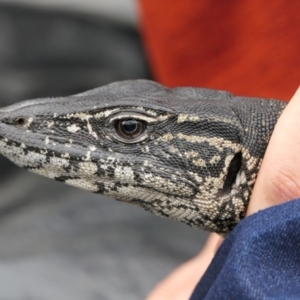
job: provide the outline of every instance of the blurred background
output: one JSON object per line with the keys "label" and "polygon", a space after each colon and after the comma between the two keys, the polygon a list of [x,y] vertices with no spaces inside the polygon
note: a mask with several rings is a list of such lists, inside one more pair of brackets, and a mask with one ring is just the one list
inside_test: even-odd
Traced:
{"label": "blurred background", "polygon": [[[1,156],[0,194],[0,300],[54,300],[143,299],[155,284],[181,263],[198,253],[207,235],[177,222],[160,218],[135,207],[70,187],[38,176],[16,167]],[[134,0],[10,0],[0,2],[0,107],[22,100],[41,97],[70,95],[119,80],[142,78],[151,79],[151,74],[138,31],[138,10]]]}

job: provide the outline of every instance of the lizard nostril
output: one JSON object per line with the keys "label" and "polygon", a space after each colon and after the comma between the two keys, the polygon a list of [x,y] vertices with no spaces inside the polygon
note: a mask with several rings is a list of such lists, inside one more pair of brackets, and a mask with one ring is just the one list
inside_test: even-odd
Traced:
{"label": "lizard nostril", "polygon": [[18,117],[15,121],[16,125],[20,127],[25,127],[27,124],[28,123],[26,118],[22,117]]}

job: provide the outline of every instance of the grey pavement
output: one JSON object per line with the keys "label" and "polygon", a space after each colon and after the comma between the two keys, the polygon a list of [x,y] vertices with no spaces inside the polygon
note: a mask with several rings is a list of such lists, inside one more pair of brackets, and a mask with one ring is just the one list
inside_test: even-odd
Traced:
{"label": "grey pavement", "polygon": [[143,299],[153,286],[179,264],[197,253],[202,246],[206,235],[183,224],[155,216],[139,208],[94,194],[76,189],[30,173],[21,169],[1,183],[0,222],[0,300],[49,300],[60,299],[65,300],[126,299],[130,300]]}

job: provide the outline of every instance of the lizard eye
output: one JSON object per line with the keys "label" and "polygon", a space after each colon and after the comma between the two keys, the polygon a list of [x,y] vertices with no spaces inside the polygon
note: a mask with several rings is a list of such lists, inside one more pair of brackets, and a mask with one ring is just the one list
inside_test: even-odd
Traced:
{"label": "lizard eye", "polygon": [[145,131],[146,127],[146,122],[141,120],[131,119],[120,119],[115,122],[115,128],[119,136],[126,139],[134,139],[141,135]]}
{"label": "lizard eye", "polygon": [[142,113],[133,109],[131,110],[124,110],[113,115],[106,121],[105,126],[107,129],[107,133],[106,137],[116,140],[125,144],[134,144],[142,142],[149,138],[150,138],[150,134],[153,130],[153,125],[161,121],[158,117],[151,116],[145,113]]}

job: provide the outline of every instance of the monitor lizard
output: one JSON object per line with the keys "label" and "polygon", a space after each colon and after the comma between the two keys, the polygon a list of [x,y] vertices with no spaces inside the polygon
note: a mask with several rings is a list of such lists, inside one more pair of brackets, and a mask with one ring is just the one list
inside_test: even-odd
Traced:
{"label": "monitor lizard", "polygon": [[286,104],[280,100],[255,98],[237,97],[227,92],[202,88],[169,88],[149,80],[133,80],[114,83],[76,95],[58,98],[49,98],[25,101],[0,109],[0,152],[16,164],[35,173],[87,190],[140,206],[158,215],[175,219],[195,227],[225,235],[232,230],[244,216],[259,168],[275,124]]}

